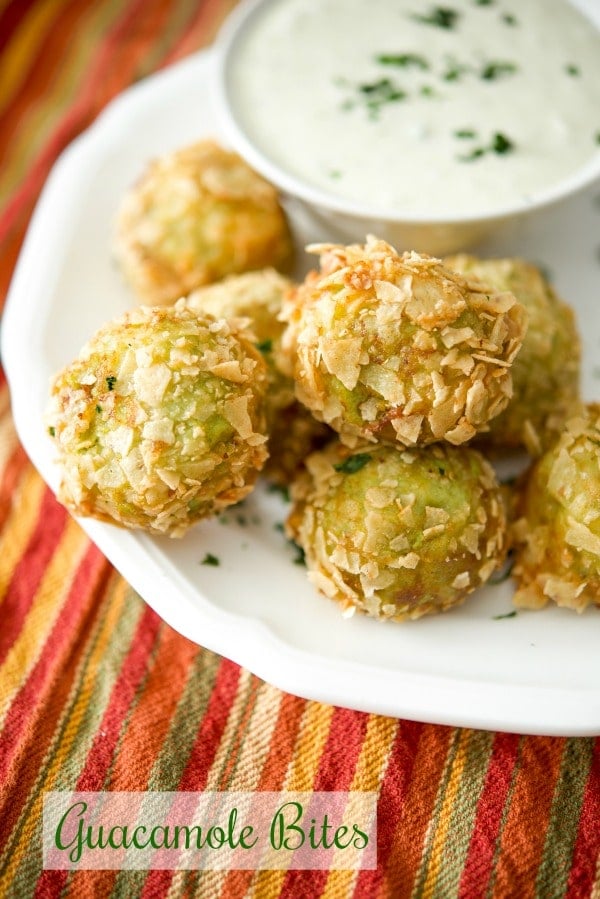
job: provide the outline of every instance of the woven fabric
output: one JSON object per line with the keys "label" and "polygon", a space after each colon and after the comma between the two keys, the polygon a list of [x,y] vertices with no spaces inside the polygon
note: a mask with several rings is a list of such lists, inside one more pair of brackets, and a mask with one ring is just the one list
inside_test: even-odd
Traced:
{"label": "woven fabric", "polygon": [[[430,897],[442,899],[600,897],[600,739],[555,739],[457,729],[397,720],[309,702],[277,690],[231,662],[191,643],[162,623],[107,562],[55,500],[27,460],[14,432],[6,383],[0,380],[0,895],[19,897],[235,897],[356,899]],[[44,792],[51,790],[282,790],[378,790],[378,869],[370,872],[54,872],[42,870],[41,813]],[[209,43],[234,3],[221,0],[0,0],[0,296],[4,297],[32,208],[51,166],[61,149],[91,122],[108,100],[134,81]]]}

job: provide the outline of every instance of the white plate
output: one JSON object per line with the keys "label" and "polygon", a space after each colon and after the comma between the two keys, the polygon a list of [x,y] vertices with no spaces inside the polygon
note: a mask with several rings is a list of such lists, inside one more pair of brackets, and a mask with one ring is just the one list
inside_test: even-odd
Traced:
{"label": "white plate", "polygon": [[[87,519],[80,522],[91,538],[160,616],[188,638],[238,662],[275,685],[302,696],[367,711],[432,722],[533,733],[580,735],[600,733],[600,614],[593,608],[580,616],[554,607],[504,620],[493,617],[511,611],[511,583],[478,591],[463,607],[448,614],[405,624],[382,624],[360,616],[344,621],[336,604],[317,595],[275,525],[285,517],[285,503],[260,487],[241,511],[229,514],[229,523],[203,522],[181,541],[142,536]],[[58,482],[52,446],[41,422],[51,375],[75,355],[98,325],[129,307],[131,300],[108,254],[112,219],[120,197],[151,156],[219,132],[210,101],[211,52],[203,52],[135,86],[110,105],[92,128],[69,147],[54,169],[39,203],[16,271],[3,324],[3,356],[12,391],[17,428],[25,449],[53,489]],[[502,236],[482,249],[483,253],[519,254],[550,266],[559,290],[576,306],[583,335],[585,363],[584,392],[587,399],[600,395],[600,382],[594,368],[600,344],[600,186]],[[326,237],[291,210],[300,240]],[[214,568],[199,564],[207,551],[218,556],[222,564]],[[243,513],[245,526],[234,519]]]}

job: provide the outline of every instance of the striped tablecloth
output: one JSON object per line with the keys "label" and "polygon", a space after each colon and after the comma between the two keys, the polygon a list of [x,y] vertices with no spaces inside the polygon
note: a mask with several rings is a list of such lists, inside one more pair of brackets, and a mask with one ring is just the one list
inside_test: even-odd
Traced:
{"label": "striped tablecloth", "polygon": [[[158,619],[107,562],[55,500],[24,455],[13,429],[7,384],[0,381],[0,813],[0,896],[289,897],[466,897],[600,897],[600,740],[543,738],[425,725],[330,707],[282,693],[236,665],[185,640]],[[374,790],[378,791],[378,870],[354,872],[59,872],[42,870],[41,819],[43,795],[48,790]],[[0,293],[4,297],[32,208],[51,166],[62,147],[91,122],[107,101],[134,81],[209,43],[233,2],[219,0],[0,0]]]}

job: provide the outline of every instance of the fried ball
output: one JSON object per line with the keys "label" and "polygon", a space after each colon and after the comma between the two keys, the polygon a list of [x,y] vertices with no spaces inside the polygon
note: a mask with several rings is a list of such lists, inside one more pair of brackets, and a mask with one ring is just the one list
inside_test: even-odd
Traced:
{"label": "fried ball", "polygon": [[269,436],[269,456],[263,472],[266,477],[280,484],[287,484],[291,482],[309,454],[330,439],[332,431],[317,420],[295,399],[294,383],[291,377],[282,373],[282,358],[281,339],[285,326],[279,318],[284,296],[293,284],[271,268],[260,271],[231,276],[216,284],[201,288],[191,293],[186,301],[190,308],[212,314],[216,317],[240,317],[249,319],[257,344],[267,364],[268,386],[265,406]]}
{"label": "fried ball", "polygon": [[314,245],[308,249],[321,255],[321,271],[311,273],[286,304],[283,314],[289,324],[284,346],[295,362],[298,398],[319,418],[338,431],[343,441],[351,446],[359,439],[391,442],[405,446],[422,445],[444,440],[457,445],[469,440],[507,406],[511,393],[511,365],[520,347],[526,326],[526,315],[512,294],[493,292],[479,284],[471,284],[430,257],[409,252],[401,256],[385,242],[369,237],[365,246]]}
{"label": "fried ball", "polygon": [[600,404],[591,404],[567,422],[561,437],[553,447],[536,461],[521,500],[521,515],[514,528],[517,559],[514,571],[518,586],[514,602],[520,607],[541,609],[549,600],[580,612],[588,605],[600,605]]}
{"label": "fried ball", "polygon": [[49,430],[57,444],[62,475],[59,499],[74,513],[156,533],[180,536],[194,523],[240,500],[249,492],[267,456],[264,410],[266,365],[247,334],[233,322],[198,315],[179,302],[175,307],[142,307],[103,327],[54,381],[48,419]]}
{"label": "fried ball", "polygon": [[401,620],[444,611],[462,602],[470,592],[485,583],[504,557],[505,539],[505,512],[495,475],[487,461],[474,449],[443,444],[404,450],[387,445],[361,444],[352,451],[337,441],[307,459],[307,472],[292,489],[294,504],[287,526],[289,535],[304,549],[310,580],[323,594],[340,602],[349,615],[357,609],[375,618]]}
{"label": "fried ball", "polygon": [[288,406],[295,401],[294,385],[292,379],[282,373],[279,359],[281,355],[281,337],[286,325],[277,318],[281,312],[284,295],[293,286],[290,281],[271,268],[259,271],[230,276],[218,283],[203,287],[191,293],[186,300],[187,305],[196,311],[209,313],[217,318],[247,318],[250,322],[250,328],[256,339],[257,347],[264,356],[268,371],[267,420],[271,421],[279,410]]}
{"label": "fried ball", "polygon": [[125,276],[141,302],[152,304],[169,304],[198,287],[219,280],[227,275],[271,266],[284,270],[290,265],[293,251],[289,227],[275,188],[252,170],[236,153],[227,151],[214,142],[207,140],[158,158],[151,163],[142,177],[125,195],[118,214],[115,242],[115,254]]}
{"label": "fried ball", "polygon": [[478,278],[495,290],[512,292],[528,313],[528,330],[512,369],[513,397],[506,409],[491,423],[490,432],[482,438],[498,447],[515,448],[523,446],[533,455],[538,455],[556,440],[568,417],[573,414],[579,404],[580,343],[573,310],[558,297],[538,268],[519,259],[497,259],[481,260],[469,255],[459,255],[445,259],[444,264],[465,276]]}

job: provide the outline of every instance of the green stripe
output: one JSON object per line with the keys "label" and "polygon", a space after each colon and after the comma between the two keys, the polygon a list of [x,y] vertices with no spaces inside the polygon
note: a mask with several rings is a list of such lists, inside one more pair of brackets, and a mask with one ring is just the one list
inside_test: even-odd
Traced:
{"label": "green stripe", "polygon": [[419,899],[423,895],[422,891],[430,861],[440,814],[451,775],[462,731],[458,728],[453,730],[451,745],[447,753],[445,765],[439,785],[434,809],[427,832],[423,852],[419,869],[415,878],[412,894],[413,899]]}
{"label": "green stripe", "polygon": [[[96,646],[119,582],[119,576],[113,573],[102,598],[94,597],[93,601],[96,605],[97,615],[73,685],[48,752],[41,765],[40,771],[5,851],[5,856],[8,860],[17,850],[24,828],[31,826],[33,806],[41,790],[74,790],[76,784],[99,727],[122,663],[130,648],[131,641],[142,612],[142,602],[134,593],[125,601],[123,612],[113,633],[112,638],[103,658],[103,665],[110,673],[110,677],[93,676],[91,695],[75,716],[75,708],[80,699],[79,691],[89,669],[90,659]],[[23,883],[35,884],[40,872],[40,853],[21,851],[22,859],[15,888],[22,897]],[[48,772],[67,734],[71,736],[75,729],[75,738],[72,743],[73,749],[63,769],[58,772],[55,783],[48,783]],[[35,824],[35,834],[27,834],[27,843],[38,847],[42,845],[42,816]],[[85,617],[80,626],[87,622]]]}
{"label": "green stripe", "polygon": [[472,731],[465,752],[466,757],[463,772],[451,813],[447,839],[443,847],[438,879],[431,894],[432,898],[447,899],[447,897],[458,895],[460,880],[468,852],[476,815],[478,801],[484,784],[490,760],[495,735],[488,732]]}
{"label": "green stripe", "polygon": [[550,899],[565,896],[585,789],[592,763],[594,738],[572,738],[567,740],[563,755],[560,774],[553,799],[544,849],[536,881],[536,896],[540,899]]}

